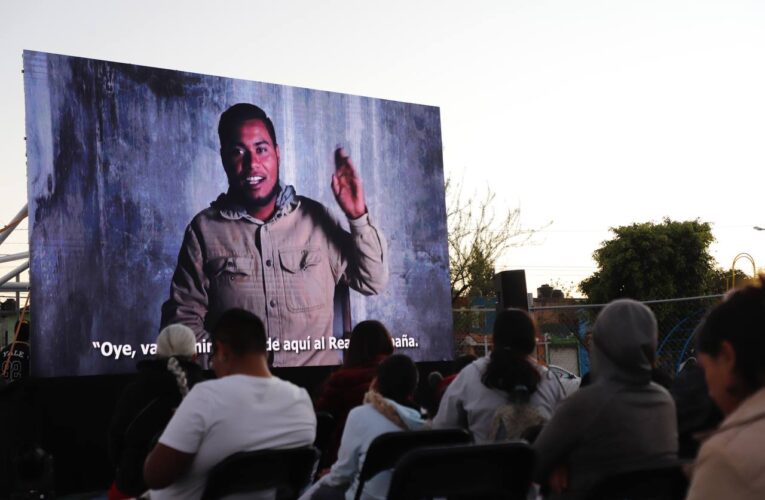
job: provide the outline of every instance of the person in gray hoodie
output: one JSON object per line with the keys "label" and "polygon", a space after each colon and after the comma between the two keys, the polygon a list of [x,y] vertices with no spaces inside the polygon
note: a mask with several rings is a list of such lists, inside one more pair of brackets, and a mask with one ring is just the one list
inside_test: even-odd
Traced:
{"label": "person in gray hoodie", "polygon": [[619,473],[672,465],[677,459],[678,441],[674,402],[668,391],[651,380],[657,342],[657,323],[652,311],[641,303],[628,299],[621,299],[612,302],[601,311],[594,325],[592,356],[592,384],[576,392],[560,405],[533,445],[537,455],[536,481],[549,484],[553,492],[566,499],[582,498],[604,478]]}

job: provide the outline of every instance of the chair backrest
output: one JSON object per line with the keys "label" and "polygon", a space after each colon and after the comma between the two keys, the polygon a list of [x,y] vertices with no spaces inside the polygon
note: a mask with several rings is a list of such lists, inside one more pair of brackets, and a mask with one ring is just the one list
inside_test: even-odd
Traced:
{"label": "chair backrest", "polygon": [[472,438],[469,432],[460,428],[446,429],[392,432],[380,435],[373,440],[368,448],[362,468],[359,475],[359,485],[356,492],[356,499],[361,498],[364,483],[380,472],[394,468],[399,460],[408,452],[417,448],[466,444],[471,442]]}
{"label": "chair backrest", "polygon": [[623,500],[681,500],[685,498],[688,486],[688,481],[681,464],[666,467],[626,472],[609,476],[597,485],[587,497],[588,500],[610,500],[614,499]]}
{"label": "chair backrest", "polygon": [[514,499],[525,499],[532,482],[534,459],[533,450],[525,443],[519,441],[484,445],[465,445],[459,446],[415,449],[404,456],[394,470],[388,494],[388,499],[404,500],[440,497],[473,499],[472,500],[493,498]]}
{"label": "chair backrest", "polygon": [[336,423],[335,419],[331,413],[325,411],[316,412],[317,425],[316,434],[314,445],[322,452],[329,444],[332,434],[336,427]]}
{"label": "chair backrest", "polygon": [[202,499],[207,500],[219,499],[230,495],[265,490],[275,488],[277,500],[297,499],[301,492],[311,481],[318,458],[318,451],[313,447],[301,447],[303,448],[249,451],[235,453],[217,464],[209,473]]}
{"label": "chair backrest", "polygon": [[331,445],[333,436],[337,426],[336,421],[331,413],[324,411],[316,412],[317,425],[314,445],[320,453],[319,465],[319,469],[318,473],[320,473],[322,468],[332,466],[327,451]]}

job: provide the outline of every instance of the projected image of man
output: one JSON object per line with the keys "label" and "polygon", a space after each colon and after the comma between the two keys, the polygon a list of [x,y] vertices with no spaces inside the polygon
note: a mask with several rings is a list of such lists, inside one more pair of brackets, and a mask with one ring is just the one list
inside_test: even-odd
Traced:
{"label": "projected image of man", "polygon": [[[321,365],[339,363],[339,351],[330,349],[329,339],[332,335],[334,287],[341,280],[364,295],[380,294],[388,279],[386,247],[383,235],[370,221],[361,181],[348,155],[340,147],[334,151],[335,172],[331,180],[331,188],[338,205],[348,219],[350,232],[344,229],[324,205],[296,193],[295,187],[280,182],[280,151],[272,121],[263,110],[253,104],[235,104],[221,115],[218,129],[221,159],[229,184],[229,190],[195,217],[187,228],[171,286],[170,298],[162,307],[162,324],[183,323],[192,328],[200,339],[207,338],[207,325],[213,324],[223,311],[236,306],[251,311],[264,319],[269,337],[282,347],[274,353],[274,366]],[[285,342],[310,338],[311,349],[298,352],[283,349]],[[314,340],[324,338],[324,349],[314,349]]]}

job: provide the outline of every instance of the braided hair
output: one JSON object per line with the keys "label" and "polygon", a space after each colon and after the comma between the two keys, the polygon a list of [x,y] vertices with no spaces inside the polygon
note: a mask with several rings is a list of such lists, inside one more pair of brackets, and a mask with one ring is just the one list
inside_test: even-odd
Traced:
{"label": "braided hair", "polygon": [[175,377],[182,400],[189,392],[187,376],[185,370],[181,366],[177,358],[174,356],[167,359],[167,370],[171,372]]}

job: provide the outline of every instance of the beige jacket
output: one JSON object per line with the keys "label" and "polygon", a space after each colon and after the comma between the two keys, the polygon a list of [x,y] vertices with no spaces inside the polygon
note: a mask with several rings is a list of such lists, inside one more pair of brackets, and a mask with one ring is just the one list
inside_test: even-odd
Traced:
{"label": "beige jacket", "polygon": [[718,430],[701,446],[694,469],[689,493],[687,499],[693,500],[710,499],[730,499],[743,500],[765,499],[765,389],[761,389],[746,400],[722,422]]}
{"label": "beige jacket", "polygon": [[[383,236],[369,221],[368,215],[349,221],[351,232],[345,231],[321,203],[295,194],[289,185],[282,194],[282,202],[273,218],[264,223],[229,205],[224,195],[194,218],[187,228],[172,283],[169,300],[162,307],[162,325],[184,323],[194,330],[198,339],[209,338],[207,333],[225,310],[236,307],[251,311],[263,319],[269,339],[279,342],[279,350],[274,350],[274,366],[328,365],[340,363],[340,351],[329,348],[332,335],[334,286],[343,278],[350,287],[366,295],[378,294],[387,284],[387,252]],[[296,352],[294,341],[303,341]],[[314,348],[323,340],[324,349]]]}

